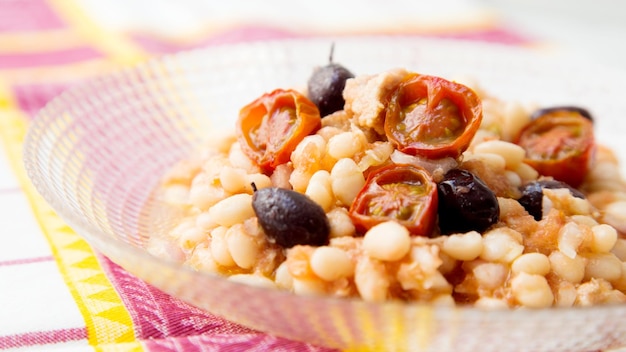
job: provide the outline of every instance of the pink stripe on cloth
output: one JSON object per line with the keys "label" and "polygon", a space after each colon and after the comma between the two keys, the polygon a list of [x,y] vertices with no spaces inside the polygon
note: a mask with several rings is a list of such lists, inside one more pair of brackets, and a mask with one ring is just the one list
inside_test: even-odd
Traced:
{"label": "pink stripe on cloth", "polygon": [[156,37],[138,34],[132,35],[132,39],[146,51],[157,54],[173,53],[178,51],[183,50],[212,45],[216,45],[263,40],[284,39],[301,37],[301,35],[282,29],[265,26],[245,26],[212,34],[199,41],[191,43],[174,42],[170,41],[162,40]]}
{"label": "pink stripe on cloth", "polygon": [[160,38],[147,35],[143,34],[132,34],[131,37],[134,43],[140,46],[144,50],[153,54],[163,54],[174,53],[178,51],[186,49],[189,46],[186,44],[175,42],[171,42]]}
{"label": "pink stripe on cloth", "polygon": [[[131,36],[132,40],[142,47],[145,50],[154,54],[160,54],[173,53],[178,51],[207,46],[264,40],[285,39],[311,37],[315,34],[305,35],[280,28],[276,28],[269,26],[246,26],[244,27],[236,28],[217,33],[214,33],[199,41],[191,43],[185,43],[169,41],[152,36],[141,34],[135,34]],[[396,33],[395,35],[401,36],[410,36],[432,38],[442,38],[472,40],[503,44],[520,45],[531,43],[530,39],[522,36],[505,28],[493,28],[491,29],[461,30],[457,32],[439,33]],[[363,35],[372,35],[365,32]]]}
{"label": "pink stripe on cloth", "polygon": [[55,257],[51,256],[43,256],[41,257],[37,257],[20,259],[14,260],[4,261],[0,261],[0,267],[5,266],[10,266],[26,264],[36,263],[40,262],[53,261]]}
{"label": "pink stripe on cloth", "polygon": [[78,62],[91,59],[102,58],[103,54],[90,47],[79,47],[62,50],[36,53],[8,54],[0,55],[0,69],[10,69],[30,67],[35,67],[64,64]]}
{"label": "pink stripe on cloth", "polygon": [[3,0],[0,5],[2,9],[0,11],[0,31],[8,31],[45,30],[61,28],[65,27],[64,23],[48,5],[47,1],[35,0]]}
{"label": "pink stripe on cloth", "polygon": [[26,113],[29,117],[34,117],[38,111],[46,105],[50,101],[71,85],[68,81],[63,83],[32,84],[16,85],[12,87],[12,93],[21,111]]}
{"label": "pink stripe on cloth", "polygon": [[297,351],[326,352],[337,351],[333,349],[318,347],[259,333],[251,334],[226,335],[222,334],[193,336],[144,341],[144,345],[150,352],[167,352],[184,351],[188,352],[213,351],[259,351],[286,352]]}
{"label": "pink stripe on cloth", "polygon": [[25,347],[32,347],[38,345],[43,345],[68,342],[71,341],[87,340],[87,332],[86,328],[71,328],[69,329],[63,329],[48,331],[31,332],[20,334],[4,336],[0,336],[0,349],[5,349]]}
{"label": "pink stripe on cloth", "polygon": [[201,334],[206,333],[249,334],[255,331],[209,314],[197,308],[191,306],[159,290],[130,274],[107,258],[100,255],[100,261],[109,278],[119,293],[134,322],[137,339],[154,339]]}
{"label": "pink stripe on cloth", "polygon": [[251,41],[278,39],[284,39],[304,37],[288,30],[266,26],[248,26],[238,28],[213,35],[202,41],[198,42],[195,46],[217,45]]}
{"label": "pink stripe on cloth", "polygon": [[484,42],[515,45],[522,45],[532,43],[531,39],[507,30],[503,28],[494,29],[453,33],[438,35],[433,35],[432,37],[439,38],[460,39],[465,40],[486,41]]}
{"label": "pink stripe on cloth", "polygon": [[0,188],[0,196],[4,194],[13,194],[17,193],[22,192],[22,189],[18,187],[11,187],[9,188]]}
{"label": "pink stripe on cloth", "polygon": [[104,256],[98,256],[103,268],[120,295],[133,320],[137,339],[142,340],[150,351],[205,351],[209,350],[256,351],[311,351],[318,352],[335,350],[323,348],[300,342],[293,341],[264,334],[207,313],[164,293],[133,276]]}

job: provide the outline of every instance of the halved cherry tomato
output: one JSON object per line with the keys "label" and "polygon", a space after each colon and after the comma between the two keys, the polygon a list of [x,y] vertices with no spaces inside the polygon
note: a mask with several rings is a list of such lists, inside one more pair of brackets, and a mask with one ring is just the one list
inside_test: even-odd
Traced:
{"label": "halved cherry tomato", "polygon": [[365,232],[374,225],[391,220],[396,221],[407,228],[413,235],[424,236],[429,236],[432,232],[436,222],[438,197],[436,184],[432,179],[429,173],[423,168],[407,164],[389,164],[370,173],[365,184],[350,207],[349,214],[359,232]]}
{"label": "halved cherry tomato", "polygon": [[435,159],[446,157],[458,157],[466,150],[479,127],[482,119],[482,104],[476,93],[466,86],[437,77],[413,73],[408,75],[399,85],[391,96],[387,108],[384,126],[386,136],[391,141],[404,153]]}
{"label": "halved cherry tomato", "polygon": [[291,154],[298,144],[304,137],[317,131],[321,126],[321,118],[318,108],[308,98],[294,90],[278,89],[270,93],[265,94],[241,109],[237,125],[237,134],[238,140],[244,153],[258,164],[264,172],[270,173],[279,165],[289,161]]}
{"label": "halved cherry tomato", "polygon": [[540,174],[553,177],[574,187],[578,186],[582,183],[594,160],[596,147],[592,121],[576,110],[563,108],[548,110],[527,124],[521,131],[515,142],[526,150],[525,162],[537,170]]}

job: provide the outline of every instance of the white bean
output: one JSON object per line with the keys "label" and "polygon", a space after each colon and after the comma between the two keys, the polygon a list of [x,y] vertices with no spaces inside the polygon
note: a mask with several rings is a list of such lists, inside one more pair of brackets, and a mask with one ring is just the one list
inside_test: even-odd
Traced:
{"label": "white bean", "polygon": [[504,173],[509,182],[511,186],[518,187],[520,187],[522,184],[522,180],[520,176],[515,172],[514,171],[506,170],[505,173]]}
{"label": "white bean", "polygon": [[590,202],[586,199],[578,198],[579,197],[574,197],[570,195],[571,199],[570,200],[570,212],[577,214],[587,215],[592,213],[592,207]]}
{"label": "white bean", "polygon": [[348,256],[346,252],[338,248],[326,246],[323,246],[316,249],[310,257],[310,265],[313,272],[319,277],[326,281],[333,281],[342,278],[352,276],[354,272],[354,266],[351,260]]}
{"label": "white bean", "polygon": [[605,224],[600,224],[592,227],[593,239],[591,245],[592,250],[596,252],[603,253],[610,252],[616,244],[618,238],[618,234],[616,230],[612,226]]}
{"label": "white bean", "polygon": [[327,217],[329,221],[330,229],[330,237],[333,238],[347,236],[353,236],[355,233],[355,227],[346,209],[342,207],[338,207],[333,209],[327,213]]}
{"label": "white bean", "polygon": [[212,219],[208,212],[205,211],[198,214],[196,218],[195,226],[206,231],[207,231],[211,230],[217,226],[219,226]]}
{"label": "white bean", "polygon": [[552,305],[554,301],[554,295],[545,277],[540,275],[533,275],[522,272],[514,277],[511,281],[511,290],[516,300],[525,307],[538,308],[548,307]]}
{"label": "white bean", "polygon": [[624,201],[617,201],[610,204],[606,207],[605,211],[607,214],[626,222],[626,200],[622,200]]}
{"label": "white bean", "polygon": [[473,160],[478,160],[480,161],[491,169],[496,170],[504,170],[506,167],[506,162],[503,156],[493,153],[489,152],[484,152],[476,153],[466,152],[464,155],[464,161]]}
{"label": "white bean", "polygon": [[332,191],[329,172],[324,170],[319,170],[313,174],[306,189],[305,194],[318,204],[327,212],[331,209],[335,200]]}
{"label": "white bean", "polygon": [[186,231],[195,227],[196,227],[195,223],[192,218],[187,218],[185,219],[184,219],[169,232],[168,235],[169,238],[174,240],[178,240],[182,235]]}
{"label": "white bean", "polygon": [[478,265],[474,267],[472,271],[480,287],[485,289],[492,290],[501,287],[504,283],[509,273],[508,269],[505,265],[498,263],[491,263],[485,262]]}
{"label": "white bean", "polygon": [[409,231],[403,226],[393,221],[387,221],[374,226],[366,232],[363,241],[363,248],[368,255],[373,258],[386,261],[394,261],[399,260],[409,253],[411,247],[411,243]]}
{"label": "white bean", "polygon": [[208,234],[202,229],[197,227],[191,227],[182,233],[178,240],[178,244],[182,249],[186,250],[190,250],[194,248],[198,243],[208,238]]}
{"label": "white bean", "polygon": [[592,228],[597,225],[598,225],[598,222],[593,218],[587,215],[573,215],[569,218],[578,225],[584,225],[589,227]]}
{"label": "white bean", "polygon": [[220,170],[219,174],[219,178],[222,188],[227,192],[232,194],[239,193],[245,191],[246,187],[248,186],[246,176],[247,174],[245,170],[226,166]]}
{"label": "white bean", "polygon": [[205,182],[193,183],[190,189],[189,196],[189,202],[194,206],[202,210],[206,210],[221,200],[225,198],[226,195],[224,191],[221,187],[216,187]]}
{"label": "white bean", "polygon": [[475,231],[471,231],[463,234],[454,234],[446,237],[442,246],[442,251],[454,259],[462,260],[466,261],[475,259],[483,252],[483,243],[481,234]]}
{"label": "white bean", "polygon": [[286,289],[291,289],[293,286],[293,278],[290,273],[286,261],[279,265],[275,272],[275,281],[278,287]]}
{"label": "white bean", "polygon": [[521,163],[517,168],[513,169],[520,177],[523,181],[528,181],[535,180],[539,177],[539,173],[534,168],[529,165],[525,163]]}
{"label": "white bean", "polygon": [[245,191],[252,194],[252,188],[251,184],[254,183],[256,188],[258,189],[270,187],[272,186],[272,182],[269,176],[259,173],[255,173],[251,174],[247,174],[246,177],[245,187],[246,185]]}
{"label": "white bean", "polygon": [[362,150],[363,146],[363,141],[359,136],[352,132],[348,131],[349,132],[343,132],[333,136],[330,138],[327,144],[327,153],[331,156],[336,159],[348,158],[352,158],[356,154]]}
{"label": "white bean", "polygon": [[235,263],[229,251],[228,246],[226,239],[226,233],[228,229],[225,227],[218,227],[211,232],[211,254],[214,260],[219,264],[223,266],[234,266]]}
{"label": "white bean", "polygon": [[357,164],[351,159],[345,158],[337,161],[337,162],[333,167],[330,174],[331,185],[333,193],[340,202],[347,206],[351,205],[359,192],[365,184],[365,179],[363,175],[359,170]]}
{"label": "white bean", "polygon": [[520,256],[513,261],[511,269],[513,273],[518,274],[522,272],[529,274],[535,274],[545,276],[550,272],[550,261],[548,257],[544,254],[535,252],[536,253],[527,253]]}
{"label": "white bean", "polygon": [[489,261],[494,262],[510,263],[520,255],[521,255],[525,247],[517,241],[517,238],[522,236],[518,232],[512,229],[504,228],[498,228],[489,231],[483,235],[483,250],[479,258]]}
{"label": "white bean", "polygon": [[626,262],[626,239],[619,238],[616,242],[616,243],[611,252],[617,256],[621,261]]}
{"label": "white bean", "polygon": [[231,145],[228,157],[229,163],[234,167],[243,169],[249,172],[260,172],[258,165],[251,160],[241,149],[240,144],[236,142]]}
{"label": "white bean", "polygon": [[249,218],[256,216],[252,207],[252,197],[250,194],[242,193],[233,195],[219,202],[209,209],[209,215],[214,222],[222,226],[226,226],[228,227],[240,223]]}
{"label": "white bean", "polygon": [[559,251],[571,258],[576,257],[579,247],[582,243],[584,239],[584,234],[576,223],[571,222],[566,224],[559,230],[558,239],[558,245]]}
{"label": "white bean", "polygon": [[585,268],[584,279],[599,278],[609,281],[613,281],[619,279],[622,274],[622,263],[613,253],[598,253],[587,255],[588,262]]}
{"label": "white bean", "polygon": [[504,140],[512,141],[517,135],[522,128],[528,123],[530,119],[530,115],[522,105],[518,103],[514,102],[509,102],[504,105],[503,110],[503,117],[502,126],[503,124],[502,136]]}
{"label": "white bean", "polygon": [[256,264],[260,249],[254,238],[246,234],[243,228],[243,225],[236,225],[228,229],[226,236],[228,249],[235,263],[240,267],[244,269],[251,269]]}
{"label": "white bean", "polygon": [[557,250],[552,252],[548,257],[550,261],[552,271],[558,276],[563,279],[574,284],[579,283],[584,279],[586,260],[581,256],[577,256],[573,258],[570,257]]}
{"label": "white bean", "polygon": [[474,153],[491,153],[499,155],[503,157],[506,163],[506,168],[512,170],[518,167],[522,162],[525,156],[525,150],[521,147],[515,144],[500,140],[490,140],[479,144],[474,147]]}
{"label": "white bean", "polygon": [[301,169],[294,169],[289,176],[289,184],[292,186],[293,190],[301,193],[305,192],[312,174],[308,172]]}

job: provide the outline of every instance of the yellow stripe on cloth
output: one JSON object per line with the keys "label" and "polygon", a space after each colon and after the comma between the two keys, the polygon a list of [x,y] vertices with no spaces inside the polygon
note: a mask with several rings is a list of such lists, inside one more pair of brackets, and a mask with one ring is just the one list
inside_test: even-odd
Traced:
{"label": "yellow stripe on cloth", "polygon": [[106,276],[91,247],[60,218],[36,190],[28,178],[22,160],[22,146],[27,129],[27,119],[18,109],[14,99],[7,85],[0,81],[0,139],[7,153],[7,158],[20,183],[23,191],[27,197],[36,219],[50,246],[61,275],[86,323],[89,344],[99,351],[117,351],[116,343],[124,343],[124,350],[142,351],[142,347],[136,339],[131,317],[115,289]]}
{"label": "yellow stripe on cloth", "polygon": [[135,64],[144,60],[148,57],[147,53],[131,41],[122,35],[106,30],[98,25],[93,19],[89,18],[82,8],[73,0],[48,0],[49,3],[60,17],[64,19],[67,24],[74,28],[77,33],[85,38],[88,43],[111,59],[117,63],[122,65]]}
{"label": "yellow stripe on cloth", "polygon": [[56,30],[38,31],[10,32],[0,32],[0,54],[33,53],[40,53],[48,51],[63,50],[82,46],[86,44],[84,38],[82,38],[76,33],[68,29],[54,29]]}

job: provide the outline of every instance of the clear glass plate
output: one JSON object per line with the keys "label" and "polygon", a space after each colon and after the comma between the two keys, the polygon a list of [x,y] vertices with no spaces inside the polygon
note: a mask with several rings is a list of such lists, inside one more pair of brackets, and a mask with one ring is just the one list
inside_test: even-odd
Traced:
{"label": "clear glass plate", "polygon": [[45,107],[31,125],[24,146],[24,159],[29,176],[41,194],[65,220],[95,248],[133,274],[168,293],[210,312],[247,326],[284,337],[337,348],[386,350],[461,351],[587,351],[626,345],[626,305],[562,309],[489,311],[466,307],[455,308],[403,303],[368,303],[358,300],[299,296],[286,292],[243,285],[217,276],[193,271],[151,256],[142,247],[151,232],[164,230],[172,218],[166,214],[154,218],[154,211],[160,208],[152,193],[161,176],[173,163],[185,157],[203,142],[210,129],[233,129],[239,108],[265,92],[277,88],[303,88],[314,66],[327,63],[331,41],[335,42],[334,61],[341,63],[357,74],[375,73],[395,67],[403,67],[418,72],[450,78],[471,77],[493,95],[509,100],[549,105],[566,104],[587,107],[595,114],[599,141],[619,151],[621,157],[626,151],[620,140],[626,130],[623,115],[626,110],[626,73],[578,62],[546,57],[521,48],[452,41],[435,41],[412,38],[370,37],[279,41],[214,47],[159,58],[137,67],[91,81],[66,92]]}

